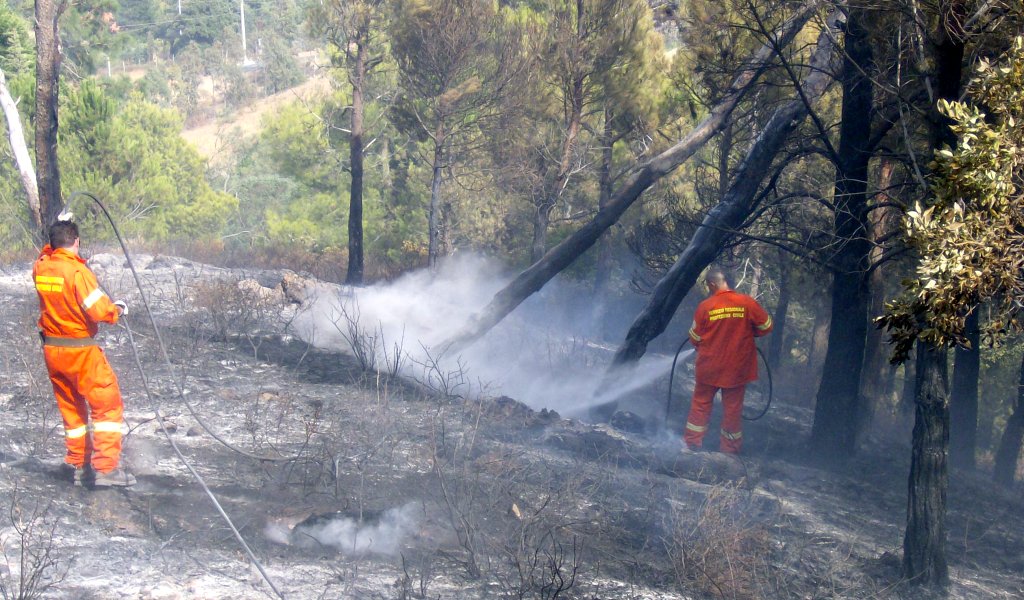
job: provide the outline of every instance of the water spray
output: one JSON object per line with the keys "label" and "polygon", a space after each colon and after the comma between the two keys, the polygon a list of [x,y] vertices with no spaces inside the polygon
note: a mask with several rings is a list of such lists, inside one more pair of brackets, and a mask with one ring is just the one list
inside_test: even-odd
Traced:
{"label": "water spray", "polygon": [[[759,347],[754,346],[764,366],[768,383],[768,387],[767,400],[763,409],[760,413],[752,417],[742,416],[743,420],[748,421],[755,421],[760,419],[765,416],[771,406],[773,391],[773,382],[771,369],[765,356]],[[686,345],[690,343],[690,339],[688,335],[679,346],[674,356],[670,372],[665,412],[665,421],[667,424],[669,418],[672,401],[672,395],[674,376],[678,359]]]}
{"label": "water spray", "polygon": [[[127,333],[134,360],[142,379],[142,384],[161,430],[176,454],[188,471],[192,474],[211,501],[267,584],[279,598],[283,600],[284,596],[274,584],[259,561],[204,480],[188,461],[168,431],[162,414],[149,388],[145,372],[142,365],[139,352],[127,320],[121,319],[122,323]],[[172,374],[173,368],[156,322],[149,305],[140,279],[137,273],[126,245],[113,218],[100,200],[89,192],[75,191],[69,198],[60,214],[59,220],[68,220],[72,219],[71,204],[79,196],[87,197],[95,203],[109,222],[119,243],[140,293],[143,305],[152,325],[164,359]],[[197,418],[203,428],[221,443],[245,455],[262,460],[291,460],[256,456],[233,447],[211,431]],[[183,387],[178,383],[178,395],[195,417],[195,412],[185,399]]]}

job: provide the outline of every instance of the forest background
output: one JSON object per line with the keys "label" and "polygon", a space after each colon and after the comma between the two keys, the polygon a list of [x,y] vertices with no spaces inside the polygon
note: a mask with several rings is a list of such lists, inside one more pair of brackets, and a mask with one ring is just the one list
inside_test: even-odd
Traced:
{"label": "forest background", "polygon": [[[954,467],[990,470],[1003,484],[1015,484],[1024,424],[1019,380],[1024,382],[1019,334],[1020,267],[1008,258],[1019,254],[1022,155],[1019,117],[1021,5],[1011,0],[776,1],[634,0],[254,0],[82,0],[75,2],[10,0],[0,11],[0,67],[40,172],[59,173],[57,199],[40,185],[41,208],[33,208],[11,144],[0,166],[0,246],[8,259],[32,257],[48,212],[75,191],[89,191],[103,200],[134,244],[221,265],[287,267],[355,285],[380,282],[468,251],[496,258],[509,272],[562,274],[614,308],[639,293],[652,299],[633,324],[617,324],[600,310],[589,316],[607,341],[623,341],[616,362],[632,361],[652,343],[665,351],[675,344],[666,331],[700,272],[712,259],[735,269],[741,287],[772,310],[776,329],[767,346],[768,362],[792,400],[816,409],[810,445],[824,460],[840,463],[852,448],[916,410],[915,451],[941,445],[942,463],[927,466],[940,481],[945,475],[946,440]],[[39,69],[32,15],[41,6],[57,9],[60,37],[57,164],[40,163]],[[259,99],[308,86],[310,79],[326,83],[265,113],[257,133],[220,136],[228,140],[202,156],[182,132],[232,120]],[[916,564],[912,543],[904,564],[911,575],[943,581],[945,566],[933,555]],[[96,214],[78,215],[90,245],[113,241]],[[712,136],[680,159],[675,148],[710,122]],[[513,279],[497,318],[534,290],[517,290]],[[488,328],[484,317],[468,339]],[[589,245],[578,237],[598,228]],[[550,267],[561,253],[568,265]]]}

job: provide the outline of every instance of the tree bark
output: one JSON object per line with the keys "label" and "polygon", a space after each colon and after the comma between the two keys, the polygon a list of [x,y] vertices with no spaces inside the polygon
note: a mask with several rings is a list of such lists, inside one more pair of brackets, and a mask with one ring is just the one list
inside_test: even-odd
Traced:
{"label": "tree bark", "polygon": [[955,351],[955,360],[952,381],[950,408],[951,423],[950,440],[950,460],[954,467],[974,470],[978,423],[978,389],[980,370],[980,350],[979,311],[975,310],[967,317],[964,334],[971,345],[970,349],[957,347]]}
{"label": "tree bark", "polygon": [[808,355],[804,380],[814,387],[804,388],[807,396],[811,396],[812,389],[816,389],[822,378],[822,367],[828,346],[829,338],[829,331],[831,327],[831,296],[827,300],[819,302],[815,309],[814,322],[808,347]]}
{"label": "tree bark", "polygon": [[580,77],[573,84],[573,96],[570,100],[571,111],[570,112],[557,171],[541,201],[536,208],[534,222],[533,241],[531,247],[531,261],[535,263],[543,258],[545,252],[548,228],[550,223],[550,214],[557,204],[568,184],[572,169],[572,159],[582,122],[583,98],[583,81]]}
{"label": "tree bark", "polygon": [[648,305],[633,322],[624,341],[613,358],[612,368],[635,362],[645,354],[648,343],[663,332],[682,300],[692,287],[701,272],[713,261],[729,238],[739,229],[755,207],[754,202],[762,180],[782,146],[808,114],[810,108],[820,97],[832,81],[829,65],[834,50],[832,35],[841,16],[836,10],[829,18],[827,27],[818,38],[817,47],[811,60],[808,75],[802,85],[804,98],[791,100],[777,109],[735,170],[733,183],[723,200],[711,210],[698,227],[693,237],[678,259],[656,286]]}
{"label": "tree bark", "polygon": [[948,584],[948,567],[945,555],[947,536],[945,520],[948,481],[947,456],[949,429],[949,416],[946,385],[947,357],[945,351],[919,340],[917,346],[917,375],[915,381],[915,422],[913,432],[912,460],[908,484],[908,513],[904,544],[903,575],[914,584],[942,586]]}
{"label": "tree bark", "polygon": [[790,271],[784,265],[781,270],[779,284],[780,291],[779,298],[773,318],[773,330],[768,345],[768,362],[771,366],[772,370],[778,372],[781,367],[784,337],[787,321],[787,314],[791,298]]}
{"label": "tree bark", "polygon": [[[917,374],[915,380],[915,418],[911,470],[909,480],[907,530],[905,535],[903,565],[905,577],[916,585],[944,588],[948,585],[948,568],[945,555],[947,538],[945,523],[948,481],[946,461],[949,445],[949,409],[946,394],[946,352],[917,339]],[[935,87],[940,98],[951,100],[959,96],[965,52],[963,24],[967,9],[963,0],[955,0],[942,6],[939,16],[939,40],[935,47]],[[948,119],[939,114],[933,105],[930,136],[933,150],[956,141]]]}
{"label": "tree bark", "polygon": [[554,208],[545,201],[536,205],[533,215],[533,224],[531,250],[531,261],[536,262],[539,258],[543,256],[546,245],[546,237],[547,231],[550,221],[550,212]]}
{"label": "tree bark", "polygon": [[453,350],[463,347],[482,336],[524,301],[591,247],[606,230],[613,225],[644,191],[664,176],[672,172],[694,154],[726,124],[731,113],[745,93],[768,67],[775,47],[783,48],[789,44],[818,8],[818,1],[811,1],[779,29],[772,42],[764,45],[754,54],[733,82],[731,90],[684,139],[648,162],[638,165],[610,201],[589,223],[547,252],[544,257],[522,272],[494,296],[487,306],[469,319],[465,327],[444,344]]}
{"label": "tree bark", "polygon": [[[892,407],[887,406],[894,370],[889,361],[885,334],[882,329],[869,325],[867,332],[864,365],[861,377],[861,393],[864,400],[861,431],[870,426],[881,411]],[[873,269],[868,280],[870,302],[869,313],[871,318],[883,315],[885,308],[886,284],[889,273],[887,267],[876,263],[882,259],[884,252],[883,241],[896,226],[899,216],[892,207],[874,207],[869,214],[870,236],[872,243],[869,259]],[[884,156],[880,161],[877,189],[884,190],[876,196],[876,202],[890,202],[890,196],[884,191],[890,187],[896,162]]]}
{"label": "tree bark", "polygon": [[6,83],[5,74],[0,69],[0,106],[5,114],[8,132],[14,163],[19,175],[22,187],[25,192],[29,216],[29,231],[42,231],[43,227],[40,213],[39,196],[35,170],[30,157],[25,138],[19,111]]}
{"label": "tree bark", "polygon": [[1013,484],[1024,436],[1024,355],[1022,358],[1016,401],[1003,433],[999,447],[996,454],[993,475],[995,481],[1000,484],[1009,487]]}
{"label": "tree bark", "polygon": [[832,284],[832,313],[829,344],[823,368],[827,376],[819,385],[810,440],[814,453],[828,462],[838,462],[849,458],[855,449],[860,416],[860,384],[866,339],[869,298],[865,277],[871,248],[867,235],[867,191],[868,169],[871,154],[869,134],[873,110],[873,85],[867,73],[873,57],[867,28],[868,16],[863,8],[851,7],[844,37],[844,58],[841,79],[843,90],[834,200],[835,206],[835,236],[841,247],[833,260],[836,266]]}
{"label": "tree bark", "polygon": [[917,363],[913,360],[909,360],[903,363],[904,375],[900,399],[900,410],[902,414],[908,415],[914,407],[914,399]]}
{"label": "tree bark", "polygon": [[[567,110],[564,134],[557,170],[536,207],[534,218],[533,241],[531,247],[531,262],[536,263],[544,256],[551,212],[561,197],[569,181],[572,169],[573,157],[583,118],[585,80],[589,74],[581,70],[582,64],[576,63],[568,75],[571,81],[563,87],[568,97],[563,98]],[[576,32],[574,42],[581,45],[586,43],[585,22],[585,3],[581,0],[576,0],[575,15]]]}
{"label": "tree bark", "polygon": [[432,175],[431,192],[428,221],[428,267],[432,269],[436,267],[440,253],[441,187],[443,151],[443,131],[439,125],[434,141],[434,149],[432,167]]}
{"label": "tree bark", "polygon": [[350,195],[348,229],[348,265],[345,283],[351,285],[362,285],[364,275],[363,222],[364,135],[364,87],[366,71],[366,50],[362,41],[357,39],[355,61],[351,69],[350,81],[353,93],[350,142]]}
{"label": "tree bark", "polygon": [[720,200],[726,196],[731,182],[729,167],[729,158],[733,145],[733,125],[730,121],[723,129],[720,140],[718,160],[718,181],[719,185],[718,198]]}
{"label": "tree bark", "polygon": [[[605,209],[609,205],[612,195],[612,188],[611,173],[615,140],[612,127],[613,119],[613,113],[611,107],[606,105],[601,140],[601,161],[599,169],[599,194],[598,205],[599,211]],[[599,299],[603,296],[610,278],[611,271],[612,241],[609,236],[601,236],[598,242],[598,252],[595,270],[594,289],[595,297]]]}
{"label": "tree bark", "polygon": [[37,186],[39,194],[41,225],[38,233],[40,241],[45,241],[48,236],[48,228],[56,219],[62,208],[62,202],[59,167],[57,158],[59,78],[62,60],[59,33],[59,19],[66,7],[66,0],[35,0],[36,67],[35,142]]}

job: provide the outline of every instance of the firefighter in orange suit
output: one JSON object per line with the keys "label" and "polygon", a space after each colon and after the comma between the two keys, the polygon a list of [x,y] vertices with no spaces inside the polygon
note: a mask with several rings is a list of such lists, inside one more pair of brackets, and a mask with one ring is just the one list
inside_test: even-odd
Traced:
{"label": "firefighter in orange suit", "polygon": [[771,316],[751,297],[731,290],[724,270],[713,268],[708,271],[705,279],[710,296],[699,304],[689,333],[690,339],[697,351],[695,387],[684,433],[684,440],[688,449],[699,451],[710,420],[715,393],[721,389],[724,412],[720,434],[720,448],[722,452],[739,454],[742,444],[742,409],[746,384],[757,379],[757,357],[754,338],[766,335],[772,328]]}
{"label": "firefighter in orange suit", "polygon": [[120,464],[122,437],[123,405],[117,379],[104,354],[94,339],[100,322],[115,324],[127,308],[123,302],[114,303],[99,287],[95,276],[79,255],[80,240],[77,226],[72,221],[57,221],[49,229],[50,244],[44,247],[33,267],[33,276],[40,304],[39,325],[46,365],[64,425],[66,448],[65,462],[74,468],[75,485],[124,486],[134,484],[134,479]]}

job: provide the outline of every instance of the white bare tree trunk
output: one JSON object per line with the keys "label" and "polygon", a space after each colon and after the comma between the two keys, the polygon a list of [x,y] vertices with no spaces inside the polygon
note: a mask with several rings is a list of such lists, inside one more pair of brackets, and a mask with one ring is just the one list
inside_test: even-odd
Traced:
{"label": "white bare tree trunk", "polygon": [[15,102],[7,86],[4,73],[0,69],[0,104],[6,117],[7,127],[15,164],[25,191],[31,220],[30,226],[31,230],[39,230],[41,225],[39,197],[35,172],[26,143],[19,113]]}

